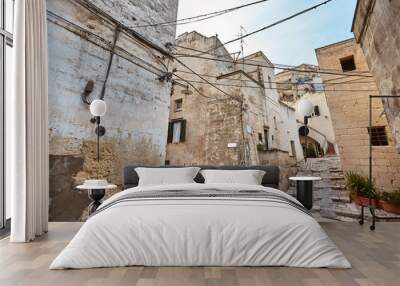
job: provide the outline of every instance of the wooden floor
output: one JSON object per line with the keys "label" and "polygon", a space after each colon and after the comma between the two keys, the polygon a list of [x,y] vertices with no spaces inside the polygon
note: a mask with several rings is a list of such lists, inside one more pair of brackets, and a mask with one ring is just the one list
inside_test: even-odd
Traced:
{"label": "wooden floor", "polygon": [[380,285],[385,286],[400,285],[400,223],[378,223],[375,233],[368,230],[368,225],[360,226],[355,223],[331,222],[320,223],[352,263],[353,268],[349,270],[331,269],[308,269],[276,267],[137,267],[79,270],[48,270],[48,266],[81,226],[81,223],[51,223],[48,235],[32,243],[26,244],[10,244],[7,237],[0,241],[0,286],[35,285],[69,286],[80,285],[132,285],[143,286],[164,285],[168,286],[195,285],[204,286],[208,285],[245,286],[278,285]]}

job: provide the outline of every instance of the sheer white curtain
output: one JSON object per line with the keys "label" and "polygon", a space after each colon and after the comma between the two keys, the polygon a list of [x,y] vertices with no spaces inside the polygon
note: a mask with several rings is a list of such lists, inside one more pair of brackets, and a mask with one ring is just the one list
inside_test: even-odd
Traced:
{"label": "sheer white curtain", "polygon": [[48,66],[47,43],[46,5],[45,0],[17,0],[15,4],[14,54],[15,58],[14,77],[14,92],[9,100],[9,109],[6,114],[7,130],[6,148],[7,152],[6,163],[10,170],[8,179],[12,194],[11,219],[11,233],[10,242],[25,242],[30,241],[46,232],[48,227],[48,120],[47,116],[48,108]]}

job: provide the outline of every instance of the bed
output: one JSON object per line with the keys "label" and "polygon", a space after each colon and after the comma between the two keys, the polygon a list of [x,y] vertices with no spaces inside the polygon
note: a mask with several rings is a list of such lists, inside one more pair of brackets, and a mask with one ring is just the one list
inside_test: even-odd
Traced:
{"label": "bed", "polygon": [[337,268],[351,268],[349,262],[307,210],[294,198],[279,190],[279,168],[274,166],[232,167],[218,167],[203,166],[202,169],[265,170],[260,185],[251,185],[232,183],[204,183],[204,179],[199,172],[196,176],[193,183],[138,186],[139,181],[136,166],[127,166],[124,171],[124,184],[125,190],[107,199],[82,227],[72,240],[50,265],[50,269],[113,267],[138,265],[145,266],[282,266],[316,268],[322,267]]}

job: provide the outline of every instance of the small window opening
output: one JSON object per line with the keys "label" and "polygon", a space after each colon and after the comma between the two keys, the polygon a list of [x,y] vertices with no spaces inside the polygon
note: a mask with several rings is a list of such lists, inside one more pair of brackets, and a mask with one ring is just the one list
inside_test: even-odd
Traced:
{"label": "small window opening", "polygon": [[269,148],[269,144],[268,139],[269,141],[269,130],[270,129],[266,128],[264,130],[264,141],[265,149],[268,150]]}
{"label": "small window opening", "polygon": [[356,66],[355,64],[354,57],[353,55],[348,57],[342,58],[341,57],[340,61],[343,72],[353,71],[356,70]]}
{"label": "small window opening", "polygon": [[182,99],[179,99],[175,100],[175,110],[174,108],[175,112],[183,111],[182,110],[183,105],[183,101]]}
{"label": "small window opening", "polygon": [[383,125],[383,127],[372,127],[369,131],[371,135],[371,142],[372,146],[385,146],[389,145],[388,140],[388,138],[386,133],[386,129]]}
{"label": "small window opening", "polygon": [[320,116],[320,110],[318,105],[315,105],[314,108],[314,116]]}

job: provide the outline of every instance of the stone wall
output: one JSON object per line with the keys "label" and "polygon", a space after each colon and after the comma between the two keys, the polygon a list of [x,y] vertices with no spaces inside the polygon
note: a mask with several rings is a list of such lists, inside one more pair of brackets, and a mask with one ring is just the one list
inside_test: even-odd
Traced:
{"label": "stone wall", "polygon": [[[201,80],[182,65],[176,62],[175,65],[178,70],[177,74],[188,81],[197,88],[199,92],[196,91],[185,82],[176,77],[178,84],[174,85],[171,97],[170,120],[186,119],[186,135],[185,142],[176,144],[172,143],[167,145],[167,159],[171,165],[196,165],[219,164],[236,165],[240,163],[243,147],[240,142],[242,135],[240,126],[241,118],[240,104],[236,101],[228,98],[218,90],[206,84],[200,84]],[[205,37],[195,32],[182,34],[177,40],[177,45],[200,50],[206,50],[221,44],[216,37]],[[212,61],[207,61],[191,58],[181,58],[185,65],[190,67],[200,74],[212,74],[225,73],[232,67],[228,64]],[[223,87],[224,91],[240,99],[240,92],[238,88],[232,87]],[[215,51],[216,56],[229,58],[229,53],[222,47]],[[182,99],[182,111],[176,111],[174,107],[174,101]],[[227,143],[238,143],[236,148],[228,148]],[[178,48],[177,53],[187,53],[187,50]],[[187,85],[191,93],[187,94]]]}
{"label": "stone wall", "polygon": [[[269,147],[290,152],[290,141],[295,142],[297,150],[292,155],[302,157],[300,143],[298,139],[294,110],[289,107],[281,105],[276,91],[273,87],[269,88],[265,80],[269,77],[273,83],[274,69],[271,67],[242,66],[241,60],[235,62],[216,36],[207,37],[195,32],[180,35],[177,40],[177,54],[187,54],[189,49],[207,51],[218,45],[219,48],[206,56],[221,59],[225,59],[230,62],[221,62],[190,57],[179,57],[184,64],[176,62],[177,76],[171,97],[170,121],[182,119],[186,120],[186,137],[184,142],[167,144],[167,159],[171,165],[258,165],[260,161],[257,145],[263,145],[267,139]],[[258,62],[265,66],[272,65],[263,53],[259,52],[243,58],[245,62]],[[189,67],[197,73],[205,76],[214,86],[206,83],[185,66]],[[182,100],[182,109],[178,111],[174,109],[175,100]],[[265,138],[264,129],[268,129],[268,138]]]}
{"label": "stone wall", "polygon": [[[326,91],[328,105],[332,116],[332,121],[339,150],[343,171],[355,171],[368,176],[369,156],[368,114],[369,94],[377,94],[377,88],[374,81],[371,77],[363,77],[359,76],[347,77],[340,75],[331,75],[326,74],[322,75],[324,82],[336,83]],[[385,126],[389,142],[389,146],[373,146],[373,176],[380,190],[385,190],[390,191],[398,188],[400,184],[400,156],[396,151],[393,138],[385,116],[382,116],[383,106],[380,100],[374,100],[372,106],[373,126]],[[348,40],[317,49],[316,52],[320,68],[341,72],[341,68],[340,59],[348,57],[353,55],[357,70],[351,73],[363,72],[363,75],[370,76],[367,63],[360,47],[353,39]],[[351,81],[351,84],[345,83]]]}
{"label": "stone wall", "polygon": [[289,177],[296,176],[298,170],[297,167],[297,163],[296,158],[292,156],[287,152],[279,150],[268,150],[259,152],[260,164],[263,165],[272,165],[279,166],[280,172],[280,180],[279,189],[286,192],[289,188]]}
{"label": "stone wall", "polygon": [[[370,69],[375,78],[381,95],[400,95],[400,1],[363,0],[359,0],[357,6],[352,29],[358,43],[360,43],[368,63]],[[400,151],[400,98],[395,99],[383,99],[385,106],[385,111],[396,142],[398,151]]]}
{"label": "stone wall", "polygon": [[169,60],[160,48],[167,42],[173,42],[175,37],[175,29],[170,27],[138,29],[137,33],[147,36],[143,39],[122,29],[118,39],[105,96],[108,111],[101,121],[107,132],[101,139],[101,162],[96,162],[96,136],[94,132],[95,126],[89,121],[91,117],[88,106],[82,102],[81,96],[88,81],[94,80],[94,89],[90,97],[98,99],[103,84],[109,59],[111,46],[116,28],[115,24],[101,13],[87,8],[87,3],[91,3],[125,25],[130,26],[176,19],[178,0],[156,1],[129,1],[125,0],[107,1],[53,0],[47,1],[48,15],[49,68],[49,121],[50,143],[50,221],[77,221],[88,204],[87,194],[83,192],[73,192],[74,187],[89,178],[102,177],[121,187],[123,166],[127,164],[139,164],[158,165],[164,163],[168,119],[169,97],[171,87],[170,83],[158,81],[157,75],[166,71],[162,62],[167,63]]}

